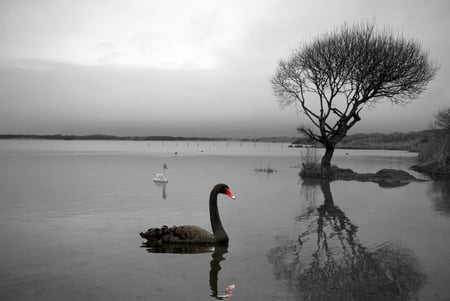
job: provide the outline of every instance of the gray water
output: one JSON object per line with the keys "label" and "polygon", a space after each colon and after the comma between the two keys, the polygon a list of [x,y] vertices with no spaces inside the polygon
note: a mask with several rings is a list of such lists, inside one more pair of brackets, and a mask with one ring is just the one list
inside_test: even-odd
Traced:
{"label": "gray water", "polygon": [[[4,140],[0,140],[0,300],[217,300],[228,285],[235,284],[232,300],[450,300],[450,191],[449,184],[430,181],[411,184],[396,188],[383,188],[374,183],[344,182],[304,184],[298,176],[301,149],[288,148],[286,144],[239,142],[174,142]],[[228,183],[237,200],[219,197],[219,208],[224,226],[230,238],[228,248],[179,248],[154,250],[145,247],[138,233],[150,227],[165,225],[192,224],[209,229],[208,196],[213,185],[221,182]],[[333,163],[360,172],[374,172],[382,168],[408,169],[415,161],[415,154],[397,151],[371,151],[337,150]],[[169,167],[166,174],[170,182],[163,186],[154,184],[152,179],[164,163]],[[271,174],[254,171],[268,167],[277,170]],[[409,171],[416,176],[425,176]]]}

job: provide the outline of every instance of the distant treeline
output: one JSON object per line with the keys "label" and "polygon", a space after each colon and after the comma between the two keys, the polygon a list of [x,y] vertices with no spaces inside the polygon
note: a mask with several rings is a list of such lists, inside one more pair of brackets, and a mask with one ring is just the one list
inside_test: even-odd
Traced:
{"label": "distant treeline", "polygon": [[18,134],[0,134],[0,139],[38,139],[61,140],[122,140],[145,141],[181,141],[185,140],[208,141],[212,141],[229,140],[226,138],[216,138],[194,137],[167,136],[126,136],[104,135],[100,134],[84,135],[63,135],[59,134],[53,135],[40,135]]}

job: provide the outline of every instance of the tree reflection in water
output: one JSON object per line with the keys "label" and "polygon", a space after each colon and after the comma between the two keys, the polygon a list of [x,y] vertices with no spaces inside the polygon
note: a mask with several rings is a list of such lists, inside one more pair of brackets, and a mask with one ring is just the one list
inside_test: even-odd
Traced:
{"label": "tree reflection in water", "polygon": [[450,216],[450,178],[448,179],[443,179],[437,180],[432,182],[430,189],[428,193],[429,194],[433,204],[433,208],[437,211],[447,216]]}
{"label": "tree reflection in water", "polygon": [[[278,237],[279,246],[269,251],[269,259],[273,266],[273,270],[277,278],[287,280],[289,286],[295,290],[297,300],[312,300],[317,301],[324,300],[417,300],[417,294],[425,281],[425,276],[421,271],[418,260],[408,248],[389,242],[370,248],[359,242],[357,235],[357,227],[334,202],[329,181],[321,181],[313,183],[304,183],[305,194],[308,207],[296,219],[303,230],[294,241],[285,237]],[[319,206],[315,205],[316,201],[315,189],[319,186],[324,198],[323,204]]]}

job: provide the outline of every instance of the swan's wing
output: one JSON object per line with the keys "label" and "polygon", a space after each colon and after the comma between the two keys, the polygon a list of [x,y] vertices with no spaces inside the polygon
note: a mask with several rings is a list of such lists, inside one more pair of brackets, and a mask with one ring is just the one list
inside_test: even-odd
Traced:
{"label": "swan's wing", "polygon": [[163,236],[162,239],[163,242],[172,242],[177,243],[181,242],[192,243],[209,243],[214,242],[214,236],[208,231],[200,227],[191,225],[184,225],[182,226],[176,226],[169,228],[168,235]]}
{"label": "swan's wing", "polygon": [[145,232],[141,232],[140,235],[141,237],[150,241],[160,241],[166,243],[210,243],[214,242],[214,238],[213,234],[206,230],[200,227],[191,225],[185,225],[181,226],[176,226],[170,227],[164,226],[160,228],[150,228]]}

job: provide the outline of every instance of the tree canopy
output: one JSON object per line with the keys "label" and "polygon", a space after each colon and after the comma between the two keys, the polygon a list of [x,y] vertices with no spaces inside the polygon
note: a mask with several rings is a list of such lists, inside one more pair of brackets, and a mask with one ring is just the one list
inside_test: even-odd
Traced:
{"label": "tree canopy", "polygon": [[406,104],[416,97],[426,89],[427,85],[436,75],[438,68],[429,58],[428,54],[416,40],[406,38],[402,35],[395,35],[388,29],[376,30],[375,25],[365,22],[352,25],[345,24],[332,32],[324,34],[294,50],[287,59],[281,59],[271,80],[273,90],[281,105],[299,105],[300,110],[306,115],[313,126],[303,126],[298,129],[312,139],[321,143],[326,149],[322,162],[322,167],[329,169],[335,146],[360,119],[359,113],[365,105],[373,105],[384,98],[395,104]]}

